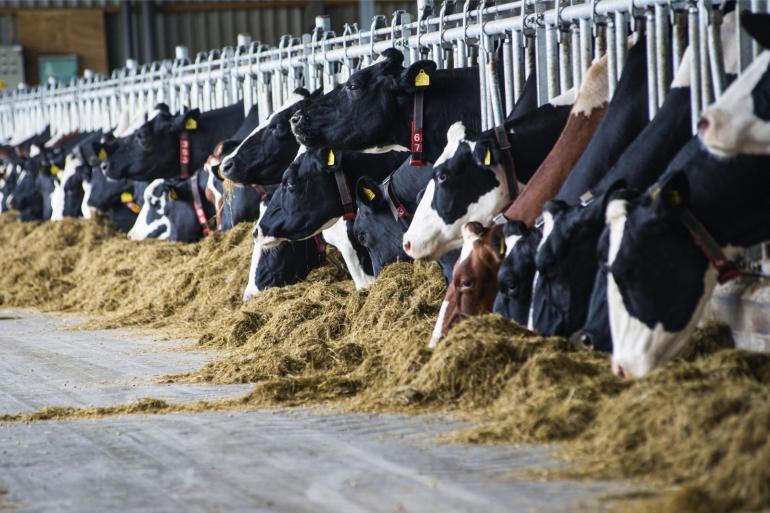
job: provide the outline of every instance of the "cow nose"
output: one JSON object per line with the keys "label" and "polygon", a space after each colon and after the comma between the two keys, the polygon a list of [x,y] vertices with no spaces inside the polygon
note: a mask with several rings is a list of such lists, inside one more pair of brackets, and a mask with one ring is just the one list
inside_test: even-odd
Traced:
{"label": "cow nose", "polygon": [[303,114],[299,111],[298,111],[294,113],[290,119],[291,124],[294,125],[299,124],[303,119]]}
{"label": "cow nose", "polygon": [[627,371],[623,366],[613,361],[612,366],[612,372],[618,377],[625,380],[629,380],[633,378],[632,374]]}
{"label": "cow nose", "polygon": [[698,131],[702,134],[706,132],[710,126],[710,122],[706,116],[704,116],[700,118],[700,119],[697,126]]}
{"label": "cow nose", "polygon": [[234,165],[234,161],[232,158],[225,161],[220,165],[220,169],[222,170],[222,173],[226,174],[230,172],[233,169]]}
{"label": "cow nose", "polygon": [[404,238],[403,245],[404,252],[408,254],[411,250],[411,243],[409,240],[405,239]]}
{"label": "cow nose", "polygon": [[106,174],[109,170],[109,162],[107,161],[102,161],[100,165],[100,170],[103,171],[101,172]]}
{"label": "cow nose", "polygon": [[518,294],[518,290],[516,286],[510,286],[505,289],[505,295],[510,298],[515,298]]}

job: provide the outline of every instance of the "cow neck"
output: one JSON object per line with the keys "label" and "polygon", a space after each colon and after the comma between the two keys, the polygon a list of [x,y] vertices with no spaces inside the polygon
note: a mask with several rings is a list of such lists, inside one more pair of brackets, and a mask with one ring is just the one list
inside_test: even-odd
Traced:
{"label": "cow neck", "polygon": [[200,174],[197,170],[188,181],[192,195],[194,211],[198,222],[204,236],[209,235],[211,228],[210,221],[206,216],[202,197],[198,183],[198,179]]}
{"label": "cow neck", "polygon": [[[732,261],[727,258],[718,242],[716,240],[690,209],[683,208],[680,215],[679,220],[687,230],[695,245],[708,260],[718,273],[718,284],[724,284],[738,277],[741,273]],[[655,183],[650,189],[649,196],[653,199],[660,193],[661,187],[659,183]]]}

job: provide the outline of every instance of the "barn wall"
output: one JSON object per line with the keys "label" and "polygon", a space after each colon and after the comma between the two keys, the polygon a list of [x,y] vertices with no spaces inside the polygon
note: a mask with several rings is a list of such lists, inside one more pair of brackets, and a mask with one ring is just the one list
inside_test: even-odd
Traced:
{"label": "barn wall", "polygon": [[108,69],[103,10],[97,9],[37,9],[35,10],[21,10],[17,13],[18,41],[23,47],[26,79],[28,83],[37,83],[39,78],[38,56],[42,54],[78,54],[80,73],[86,67],[105,74]]}

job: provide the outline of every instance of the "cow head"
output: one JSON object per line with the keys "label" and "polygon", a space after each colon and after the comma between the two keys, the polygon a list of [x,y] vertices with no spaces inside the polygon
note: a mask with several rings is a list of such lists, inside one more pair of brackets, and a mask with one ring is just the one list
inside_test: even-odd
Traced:
{"label": "cow head", "polygon": [[258,126],[242,141],[226,141],[222,150],[221,175],[225,178],[239,183],[267,185],[280,182],[282,174],[295,157],[300,146],[291,130],[290,118],[300,109],[307,105],[311,99],[317,99],[321,93],[321,89],[311,95],[307,90],[299,88],[281,108],[274,113],[263,123]]}
{"label": "cow head", "polygon": [[403,54],[397,49],[387,49],[382,54],[381,60],[368,67],[353,73],[347,81],[326,94],[307,103],[291,117],[292,130],[302,144],[312,147],[332,145],[336,148],[357,150],[394,145],[404,144],[403,135],[408,137],[411,117],[411,100],[415,87],[415,78],[421,69],[429,73],[437,68],[433,61],[418,61],[406,69],[402,66]]}
{"label": "cow head", "polygon": [[156,179],[151,182],[144,191],[144,202],[133,226],[128,233],[129,240],[142,240],[150,238],[157,239],[168,239],[171,231],[169,215],[169,202],[176,198],[177,190],[171,183],[164,179]]}
{"label": "cow head", "polygon": [[679,351],[694,328],[716,282],[716,272],[709,266],[709,262],[693,242],[681,221],[682,210],[686,207],[688,196],[688,182],[684,173],[675,173],[665,182],[653,199],[648,194],[633,201],[611,197],[606,210],[606,220],[609,231],[607,293],[610,326],[613,344],[613,371],[623,377],[641,377]]}
{"label": "cow head", "polygon": [[175,116],[171,114],[166,104],[158,104],[155,109],[147,115],[147,120],[130,135],[111,143],[107,143],[103,146],[108,156],[108,165],[102,167],[106,176],[112,179],[124,178],[142,180],[154,177],[171,177],[179,174],[179,137],[182,132],[197,124],[200,113],[197,108]]}
{"label": "cow head", "polygon": [[505,257],[498,272],[498,286],[500,307],[498,311],[507,318],[523,325],[527,324],[532,295],[533,282],[535,273],[535,257],[541,237],[540,229],[530,228],[520,221],[510,221],[504,226],[505,246],[506,250]]}
{"label": "cow head", "polygon": [[492,311],[497,289],[497,274],[505,253],[505,242],[502,225],[495,225],[490,228],[485,228],[478,222],[465,223],[462,230],[463,242],[462,251],[453,271],[452,280],[448,289],[434,333],[429,346],[434,347],[439,340],[444,337],[453,326],[466,318]]}
{"label": "cow head", "polygon": [[268,248],[276,245],[282,240],[304,240],[319,234],[336,223],[344,213],[333,173],[342,167],[343,154],[328,148],[321,148],[308,151],[298,157],[284,172],[280,187],[275,191],[271,200],[259,223],[263,247]]}
{"label": "cow head", "polygon": [[410,259],[402,249],[402,240],[405,229],[394,217],[388,205],[381,185],[369,177],[361,177],[356,184],[356,191],[358,210],[354,225],[354,233],[360,244],[365,247],[371,256],[374,274],[378,275],[384,266],[391,263]]}
{"label": "cow head", "polygon": [[447,133],[448,144],[434,165],[434,173],[416,210],[411,224],[403,238],[403,247],[406,254],[413,258],[437,259],[449,251],[459,248],[462,244],[462,228],[466,223],[475,221],[487,226],[494,216],[501,211],[508,199],[502,187],[505,172],[500,162],[500,154],[493,135],[485,134],[476,142],[465,140],[465,128],[462,123],[454,123]]}
{"label": "cow head", "polygon": [[[739,80],[725,91],[718,101],[703,111],[699,127],[701,137],[706,147],[714,154],[723,157],[732,157],[738,155],[766,154],[770,138],[770,51],[763,51],[742,74]],[[770,48],[770,15],[762,14],[752,14],[747,12],[741,15],[742,25],[753,38],[766,48]]]}
{"label": "cow head", "polygon": [[60,220],[66,217],[81,217],[82,213],[81,207],[83,200],[84,193],[82,177],[82,173],[83,163],[78,156],[71,154],[66,157],[64,167],[57,175],[54,184],[54,189],[51,195],[52,220]]}

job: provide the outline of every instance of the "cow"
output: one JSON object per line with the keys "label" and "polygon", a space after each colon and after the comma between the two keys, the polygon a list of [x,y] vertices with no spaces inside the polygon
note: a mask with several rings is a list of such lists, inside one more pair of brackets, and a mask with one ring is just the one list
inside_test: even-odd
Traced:
{"label": "cow", "polygon": [[480,100],[478,72],[477,67],[439,70],[433,61],[419,61],[404,69],[403,54],[395,48],[384,50],[379,61],[352,74],[345,83],[338,85],[329,93],[309,101],[290,118],[291,127],[299,142],[308,147],[331,147],[342,150],[359,150],[406,149],[412,147],[413,98],[421,91],[424,98],[422,141],[417,161],[432,163],[438,158],[446,144],[445,133],[454,122],[461,121],[471,136],[480,132]]}
{"label": "cow", "polygon": [[434,348],[447,333],[452,326],[469,317],[492,311],[497,289],[497,273],[501,262],[505,255],[505,243],[502,225],[495,224],[490,229],[477,222],[469,222],[462,227],[463,245],[452,275],[452,280],[440,309],[439,319],[434,328],[428,348]]}
{"label": "cow", "polygon": [[211,231],[216,212],[214,204],[207,199],[205,194],[208,172],[204,170],[197,173],[185,180],[173,179],[158,179],[151,181],[144,192],[144,202],[134,225],[128,233],[128,238],[132,240],[142,240],[150,238],[183,242],[196,242]]}
{"label": "cow", "polygon": [[[109,158],[103,163],[103,170],[109,179],[128,179],[146,181],[162,178],[181,177],[185,179],[195,171],[201,168],[217,144],[238,130],[244,119],[243,104],[239,103],[226,107],[202,113],[197,108],[175,115],[171,114],[167,105],[160,103],[147,116],[147,120],[130,135],[106,143],[97,152],[105,151]],[[189,174],[185,177],[185,168]]]}
{"label": "cow", "polygon": [[[607,255],[607,300],[613,347],[612,368],[616,375],[626,378],[641,378],[681,349],[698,322],[716,284],[730,279],[736,275],[728,260],[736,250],[770,239],[768,224],[756,221],[770,216],[770,202],[766,196],[770,186],[770,84],[770,51],[764,49],[713,105],[704,110],[698,127],[702,145],[684,148],[690,156],[685,163],[669,170],[643,194],[634,199],[610,197],[605,213],[609,240]],[[746,14],[742,16],[743,28],[765,48],[770,47],[770,15]]]}
{"label": "cow", "polygon": [[[325,264],[325,244],[320,236],[315,237],[301,241],[286,241],[270,249],[264,249],[255,235],[251,263],[247,283],[243,296],[244,303],[268,288],[289,285],[304,280],[311,270]],[[260,209],[263,213],[269,202],[270,194],[266,193],[260,203]]]}
{"label": "cow", "polygon": [[[285,172],[280,186],[275,192],[258,225],[261,242],[266,249],[283,240],[302,240],[311,238],[323,232],[327,242],[338,247],[342,253],[357,287],[362,288],[372,282],[372,270],[368,252],[358,244],[352,232],[352,221],[357,210],[352,187],[361,176],[367,174],[381,180],[390,174],[406,157],[405,152],[389,152],[382,154],[371,154],[334,150],[330,148],[321,148],[307,151],[298,157]],[[361,270],[360,257],[366,258],[366,268]],[[345,223],[338,222],[341,217]]]}
{"label": "cow", "polygon": [[84,160],[82,148],[91,146],[95,142],[99,140],[103,135],[100,130],[86,135],[77,141],[65,158],[63,167],[54,180],[54,188],[51,198],[52,213],[51,220],[60,220],[66,217],[84,217],[82,206],[85,199],[85,189],[84,182],[85,168],[89,164]]}
{"label": "cow", "polygon": [[87,192],[86,204],[83,209],[84,217],[91,215],[90,210],[94,209],[107,217],[113,229],[127,234],[136,223],[137,217],[142,207],[144,187],[137,187],[144,182],[136,182],[123,179],[119,180],[113,180],[106,178],[99,165],[82,167],[82,181]]}
{"label": "cow", "polygon": [[539,228],[527,226],[523,221],[508,221],[504,226],[505,255],[497,274],[498,293],[492,310],[508,319],[523,325],[528,323],[535,271],[535,257],[542,235]]}
{"label": "cow", "polygon": [[[583,200],[572,205],[562,204],[553,206],[554,226],[539,256],[542,267],[553,271],[550,282],[554,292],[547,301],[553,304],[570,297],[570,302],[576,304],[565,317],[572,317],[559,332],[565,335],[574,334],[574,340],[580,346],[606,351],[611,351],[611,344],[606,306],[606,284],[603,271],[598,268],[596,253],[597,242],[604,227],[603,198],[620,182],[632,190],[644,190],[659,177],[690,138],[690,72],[691,50],[687,49],[672,83],[672,87],[664,102],[651,122],[628,147],[606,175],[583,195]],[[724,18],[721,35],[726,72],[733,73],[737,72],[737,54],[735,42],[735,15],[729,12]],[[591,276],[598,273],[603,276]]]}
{"label": "cow", "polygon": [[[462,244],[461,228],[466,222],[477,221],[486,226],[509,202],[518,187],[517,181],[526,182],[541,164],[554,145],[565,125],[576,96],[572,89],[530,113],[504,123],[503,128],[511,147],[507,155],[502,150],[495,130],[486,131],[475,140],[470,140],[462,122],[454,123],[447,133],[447,144],[434,166],[434,176],[428,184],[403,239],[404,252],[412,258],[437,259],[447,252],[459,248]],[[507,156],[511,159],[514,172],[509,176],[510,172],[503,163]]]}
{"label": "cow", "polygon": [[43,198],[40,193],[37,182],[38,172],[42,159],[42,155],[38,153],[35,156],[22,159],[20,166],[20,171],[17,176],[13,192],[7,200],[11,208],[19,212],[19,220],[24,221],[40,220],[44,219],[43,204]]}
{"label": "cow", "polygon": [[[596,258],[592,252],[586,260],[555,257],[551,251],[550,235],[560,227],[559,214],[564,205],[578,203],[582,194],[605,175],[649,122],[647,98],[646,42],[641,38],[630,50],[616,89],[603,119],[590,142],[570,173],[553,201],[548,202],[544,208],[544,233],[535,260],[537,270],[532,300],[530,327],[543,334],[568,336],[582,327],[586,317],[591,288],[596,270]],[[632,158],[643,158],[638,152],[647,153],[647,149],[635,148]],[[595,240],[585,244],[585,250],[593,251],[596,246]]]}
{"label": "cow", "polygon": [[221,160],[227,141],[218,143],[204,165],[204,170],[208,171],[208,179],[206,187],[206,194],[215,206],[216,216],[216,223],[218,231],[227,231],[240,222],[252,222],[258,219],[261,202],[266,190],[260,186],[245,186],[231,183],[228,188],[220,175]]}
{"label": "cow", "polygon": [[227,142],[220,168],[222,177],[245,185],[270,185],[279,183],[283,173],[299,152],[299,144],[291,130],[290,119],[298,109],[303,108],[311,99],[320,97],[321,89],[312,94],[302,88],[297,88],[286,102],[265,121],[241,138],[232,137]]}

